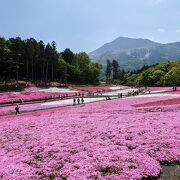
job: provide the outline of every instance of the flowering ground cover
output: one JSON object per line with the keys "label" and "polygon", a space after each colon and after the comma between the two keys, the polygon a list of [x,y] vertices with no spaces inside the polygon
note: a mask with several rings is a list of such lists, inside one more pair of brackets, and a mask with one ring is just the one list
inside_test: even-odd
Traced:
{"label": "flowering ground cover", "polygon": [[[153,92],[154,91],[173,91],[173,87],[148,87],[147,89]],[[180,87],[177,87],[177,90],[180,90]]]}
{"label": "flowering ground cover", "polygon": [[46,88],[30,87],[25,89],[21,92],[12,92],[0,93],[0,103],[7,103],[16,102],[22,99],[25,101],[35,100],[39,100],[47,98],[57,98],[63,96],[73,96],[77,93],[82,93],[82,92],[86,94],[88,92],[94,93],[95,92],[100,91],[104,91],[105,92],[120,89],[125,89],[128,87],[126,86],[115,86],[111,87],[103,86],[105,87],[95,86],[89,86],[87,87],[76,87],[71,90],[67,88],[55,88],[55,87],[44,89]]}
{"label": "flowering ground cover", "polygon": [[82,87],[78,86],[80,87],[76,86],[74,87],[72,87],[72,89],[83,92],[89,92],[94,93],[98,91],[98,90],[101,91],[110,91],[111,89],[111,87],[107,86],[86,86]]}
{"label": "flowering ground cover", "polygon": [[180,123],[179,119],[180,111],[180,104],[176,104],[158,107],[133,107],[134,105],[165,100],[170,98],[175,99],[174,97],[156,97],[150,98],[146,98],[133,98],[119,99],[85,105],[81,107],[76,107],[68,109],[59,109],[20,115],[21,116],[4,117],[0,119],[0,175],[1,179],[82,179],[107,179],[136,180],[149,177],[154,177],[159,175],[161,170],[160,163],[169,162],[180,162]]}
{"label": "flowering ground cover", "polygon": [[173,92],[167,92],[167,94],[180,94],[180,90]]}
{"label": "flowering ground cover", "polygon": [[113,90],[125,89],[129,89],[130,87],[129,86],[121,85],[113,85],[115,86],[111,86],[110,89]]}
{"label": "flowering ground cover", "polygon": [[57,98],[63,96],[71,96],[75,95],[75,92],[67,91],[68,92],[63,91],[65,92],[45,92],[41,90],[43,89],[34,90],[34,87],[33,90],[27,90],[20,92],[14,92],[0,93],[0,103],[5,103],[9,102],[11,103],[13,101],[19,101],[20,99],[24,99],[24,101],[34,100],[45,99],[45,97],[50,98]]}
{"label": "flowering ground cover", "polygon": [[133,106],[135,107],[141,107],[156,106],[165,106],[169,105],[180,104],[180,98],[175,98],[173,99],[161,100],[153,102],[149,102],[141,104],[137,104]]}
{"label": "flowering ground cover", "polygon": [[[20,111],[21,113],[25,113],[39,110],[44,110],[54,108],[68,106],[72,105],[72,99],[68,100],[62,100],[50,102],[45,102],[30,104],[21,104],[19,105]],[[0,107],[0,116],[5,116],[15,114],[15,109],[16,105],[12,106],[8,106]]]}
{"label": "flowering ground cover", "polygon": [[[20,111],[21,113],[24,112],[22,113],[26,112],[40,109],[44,108],[44,109],[49,107],[53,107],[51,106],[44,106],[40,103],[35,103],[37,104],[28,104],[20,105],[19,108],[20,106]],[[17,106],[8,106],[4,107],[0,107],[0,116],[10,115],[11,114],[15,114],[15,107]]]}

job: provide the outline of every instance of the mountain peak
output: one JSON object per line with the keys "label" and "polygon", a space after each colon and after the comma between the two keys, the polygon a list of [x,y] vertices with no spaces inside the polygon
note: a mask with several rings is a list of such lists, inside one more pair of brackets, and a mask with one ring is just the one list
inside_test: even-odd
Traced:
{"label": "mountain peak", "polygon": [[143,48],[147,48],[154,47],[158,45],[160,45],[160,43],[157,43],[147,39],[140,39],[142,38],[137,39],[133,38],[123,37],[120,36],[111,42],[105,44],[101,47],[94,51],[89,54],[91,55],[100,54],[108,52],[119,51],[127,51],[135,49]]}
{"label": "mountain peak", "polygon": [[139,69],[143,66],[146,65],[150,65],[158,63],[162,61],[175,60],[180,59],[180,42],[171,43],[165,44],[161,44],[147,39],[137,38],[139,39],[124,37],[119,37],[117,38],[111,42],[105,44],[101,47],[94,51],[89,54],[91,59],[93,59],[103,64],[104,66],[106,63],[107,59],[112,60],[114,59],[118,61],[120,65],[120,67],[126,70],[132,70]]}

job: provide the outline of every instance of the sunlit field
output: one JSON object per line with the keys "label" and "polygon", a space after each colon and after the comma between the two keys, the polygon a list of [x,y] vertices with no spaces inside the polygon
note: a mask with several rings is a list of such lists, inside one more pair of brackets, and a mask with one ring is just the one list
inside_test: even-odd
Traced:
{"label": "sunlit field", "polygon": [[[90,103],[85,99],[85,104],[72,105],[72,99],[24,105],[20,105],[22,114],[16,116],[14,112],[14,106],[5,107],[1,107],[0,112],[0,175],[1,179],[126,179],[133,179],[154,178],[159,177],[162,171],[161,165],[165,164],[168,165],[177,164],[180,160],[180,118],[180,96],[179,91],[171,93],[167,92],[167,88],[161,89],[157,88],[151,89],[151,93],[147,93],[137,96],[126,97],[107,100],[103,97],[98,97]],[[102,90],[109,90],[103,93],[114,93],[122,91],[125,94],[132,89],[126,87],[110,88]],[[43,105],[45,103],[47,107],[40,111],[33,111]],[[49,106],[57,108],[49,110]],[[116,88],[116,92],[111,90]],[[26,113],[26,109],[31,110]],[[58,102],[61,102],[61,108]],[[152,93],[156,90],[156,94]]]}

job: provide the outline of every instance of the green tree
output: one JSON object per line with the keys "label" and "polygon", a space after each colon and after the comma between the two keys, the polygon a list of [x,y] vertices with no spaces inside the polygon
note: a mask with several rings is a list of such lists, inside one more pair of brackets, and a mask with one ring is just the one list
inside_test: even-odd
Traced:
{"label": "green tree", "polygon": [[99,76],[101,72],[102,66],[101,64],[97,63],[90,63],[89,66],[89,71],[90,69],[89,74],[87,81],[88,82],[94,84],[98,84],[99,82]]}
{"label": "green tree", "polygon": [[74,60],[74,54],[70,49],[66,48],[61,54],[63,59],[64,59],[67,63],[72,64]]}
{"label": "green tree", "polygon": [[164,80],[164,85],[175,85],[179,86],[180,84],[180,63],[179,66],[178,66],[171,68],[171,70],[165,75]]}
{"label": "green tree", "polygon": [[115,60],[113,60],[112,63],[113,79],[119,79],[119,63]]}
{"label": "green tree", "polygon": [[106,75],[106,79],[107,81],[110,77],[111,79],[112,68],[112,64],[110,60],[107,60],[106,73],[105,71]]}
{"label": "green tree", "polygon": [[16,75],[16,80],[18,85],[19,78],[19,74],[20,66],[22,64],[21,59],[22,61],[22,54],[23,50],[22,52],[24,46],[23,43],[23,42],[20,37],[16,37],[18,38],[12,38],[8,41],[10,41],[10,47],[12,59],[14,60],[14,67],[15,67],[14,71]]}

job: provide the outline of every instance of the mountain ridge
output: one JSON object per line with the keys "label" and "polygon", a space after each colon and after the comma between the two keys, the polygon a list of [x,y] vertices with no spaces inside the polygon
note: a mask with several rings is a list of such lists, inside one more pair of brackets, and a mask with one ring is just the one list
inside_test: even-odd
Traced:
{"label": "mountain ridge", "polygon": [[90,58],[104,65],[106,64],[107,59],[112,60],[114,59],[118,61],[121,67],[122,68],[126,70],[136,70],[141,68],[142,66],[147,65],[151,65],[164,61],[168,61],[168,60],[172,61],[175,60],[180,59],[180,42],[173,42],[165,44],[159,43],[148,39],[138,38],[119,37],[110,42],[105,44],[96,50],[89,53]]}

